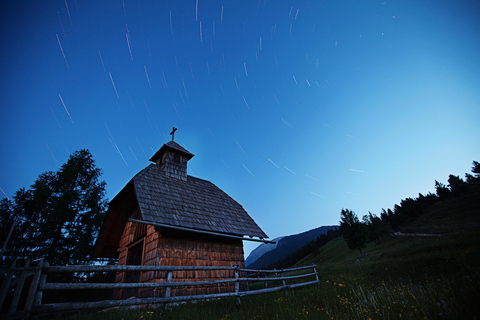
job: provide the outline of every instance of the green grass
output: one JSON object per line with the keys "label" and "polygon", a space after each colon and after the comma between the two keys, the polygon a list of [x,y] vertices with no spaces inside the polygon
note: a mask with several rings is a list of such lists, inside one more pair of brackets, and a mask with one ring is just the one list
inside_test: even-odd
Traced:
{"label": "green grass", "polygon": [[[477,191],[459,198],[451,198],[436,204],[420,218],[410,223],[413,231],[420,226],[427,233],[437,233],[438,225],[455,226],[442,229],[443,237],[413,237],[387,238],[379,245],[370,242],[361,257],[357,251],[349,250],[342,238],[334,239],[316,253],[305,258],[296,265],[316,264],[321,284],[290,290],[287,296],[282,292],[245,297],[241,299],[241,304],[237,305],[234,298],[194,303],[164,308],[99,312],[73,316],[74,320],[95,319],[101,320],[116,319],[131,320],[156,319],[221,319],[225,320],[242,319],[435,319],[480,319],[480,210]],[[260,288],[263,283],[256,283]]]}
{"label": "green grass", "polygon": [[479,226],[480,222],[480,186],[473,186],[466,192],[458,197],[452,196],[429,207],[425,211],[422,216],[408,223],[408,227],[412,230],[427,230],[433,233],[436,233],[446,231],[451,231],[452,228],[461,229],[472,225]]}
{"label": "green grass", "polygon": [[117,311],[87,315],[82,319],[227,319],[384,319],[398,319],[402,317],[410,319],[473,319],[480,311],[477,306],[478,300],[478,280],[450,278],[442,278],[426,280],[419,282],[402,279],[390,280],[385,282],[371,283],[369,279],[342,274],[325,276],[321,285],[290,291],[288,296],[278,293],[261,296],[243,298],[241,305],[236,305],[234,299],[226,299],[174,307],[168,310],[162,308],[133,311]]}
{"label": "green grass", "polygon": [[111,311],[75,316],[74,319],[97,319],[102,320],[115,319],[293,319],[477,319],[480,314],[480,233],[473,229],[469,232],[455,233],[441,238],[406,238],[392,239],[379,245],[369,244],[365,250],[365,255],[359,257],[358,252],[350,251],[342,239],[336,239],[320,250],[319,254],[304,260],[301,264],[316,263],[321,281],[320,285],[290,290],[287,297],[281,292],[241,298],[241,304],[237,305],[234,298],[188,304],[167,308],[145,309],[129,311]]}

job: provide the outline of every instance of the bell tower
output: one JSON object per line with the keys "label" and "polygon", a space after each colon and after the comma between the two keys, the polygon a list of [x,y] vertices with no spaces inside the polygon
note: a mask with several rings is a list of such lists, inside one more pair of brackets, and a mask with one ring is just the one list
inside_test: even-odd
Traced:
{"label": "bell tower", "polygon": [[151,158],[150,161],[154,162],[160,167],[164,174],[170,177],[185,181],[187,181],[187,163],[194,155],[174,141],[174,135],[177,128],[174,127],[170,135],[172,135],[172,140],[163,145]]}

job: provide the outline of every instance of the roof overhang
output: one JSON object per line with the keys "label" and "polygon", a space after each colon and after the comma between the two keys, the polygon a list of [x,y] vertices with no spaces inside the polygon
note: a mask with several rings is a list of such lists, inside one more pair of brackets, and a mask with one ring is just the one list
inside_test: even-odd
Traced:
{"label": "roof overhang", "polygon": [[187,160],[190,160],[194,155],[184,148],[180,146],[180,145],[173,141],[170,141],[162,146],[149,160],[149,161],[153,162],[157,162],[157,160],[162,158],[163,154],[167,151],[172,151],[178,153],[187,158]]}
{"label": "roof overhang", "polygon": [[268,244],[276,244],[276,242],[268,240],[261,238],[257,239],[252,237],[245,237],[222,233],[210,231],[196,229],[183,227],[164,224],[151,221],[141,220],[129,218],[128,220],[129,222],[145,224],[159,227],[190,232],[202,234],[206,234],[210,235],[217,236],[246,241],[260,242]]}

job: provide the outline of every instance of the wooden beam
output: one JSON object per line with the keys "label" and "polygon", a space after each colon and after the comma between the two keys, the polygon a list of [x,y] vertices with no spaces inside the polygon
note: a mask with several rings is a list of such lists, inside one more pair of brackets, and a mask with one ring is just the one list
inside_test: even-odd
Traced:
{"label": "wooden beam", "polygon": [[[279,270],[272,270],[269,272],[279,273],[312,268],[314,272],[305,274],[287,276],[283,274],[269,278],[240,278],[239,273],[246,269],[239,269],[238,265],[233,267],[224,267],[162,266],[81,266],[76,265],[70,266],[49,266],[46,262],[44,267],[28,268],[28,264],[23,270],[23,274],[32,269],[50,272],[59,272],[85,270],[105,271],[114,269],[121,270],[149,270],[152,268],[165,270],[169,270],[166,282],[154,283],[76,283],[72,284],[62,283],[45,283],[45,273],[42,273],[39,281],[37,293],[41,293],[45,290],[92,289],[123,288],[167,288],[166,291],[174,287],[214,285],[222,283],[235,283],[235,291],[213,294],[192,295],[184,296],[171,296],[166,292],[164,297],[159,297],[143,298],[123,300],[112,300],[92,302],[78,302],[49,304],[41,305],[40,300],[36,301],[32,309],[33,314],[55,313],[68,310],[73,311],[88,308],[101,308],[117,306],[125,306],[143,304],[155,304],[162,303],[166,304],[174,302],[220,298],[227,297],[236,297],[237,301],[242,297],[250,295],[258,294],[290,289],[313,284],[319,284],[318,275],[314,265],[296,268]],[[173,282],[172,271],[191,270],[215,270],[235,270],[235,278],[209,281],[179,282]],[[240,291],[239,282],[260,281],[266,280],[271,281],[280,280],[284,283],[280,286],[251,291]],[[315,276],[316,280],[302,283],[286,284],[286,280],[310,277]],[[253,270],[256,271],[266,271],[264,270]]]}
{"label": "wooden beam", "polygon": [[71,265],[69,266],[46,266],[42,268],[47,272],[107,272],[111,271],[113,272],[136,271],[185,271],[212,270],[233,270],[237,267],[221,266],[216,267],[212,266],[168,266],[146,265]]}
{"label": "wooden beam", "polygon": [[[230,279],[207,281],[179,282],[172,282],[171,271],[168,274],[166,282],[155,282],[133,283],[48,283],[40,284],[38,290],[70,290],[93,289],[115,289],[138,288],[167,288],[167,294],[169,287],[203,286],[209,286],[217,284],[246,282],[265,281],[287,280],[304,278],[315,275],[317,273],[311,273],[292,276],[265,278],[242,278],[238,277]],[[240,291],[236,287],[236,292]]]}
{"label": "wooden beam", "polygon": [[257,290],[240,292],[232,292],[213,294],[186,296],[163,297],[165,298],[156,297],[150,298],[142,298],[123,300],[113,300],[90,302],[80,302],[64,303],[46,304],[34,307],[34,312],[39,313],[50,313],[68,310],[79,310],[89,308],[105,308],[117,306],[126,306],[144,304],[150,304],[167,303],[185,301],[211,299],[230,297],[241,297],[258,294],[279,291],[287,289],[295,288],[318,283],[318,281],[314,281],[308,282]]}
{"label": "wooden beam", "polygon": [[240,271],[256,273],[275,273],[288,272],[302,270],[307,269],[316,268],[316,265],[314,264],[311,265],[293,268],[285,269],[272,270],[268,270],[248,269],[240,269]]}
{"label": "wooden beam", "polygon": [[44,264],[43,258],[38,264],[37,269],[34,274],[34,277],[31,284],[28,294],[26,302],[24,308],[24,312],[25,310],[28,314],[30,312],[36,296],[38,286],[40,282],[42,273],[42,268]]}
{"label": "wooden beam", "polygon": [[14,294],[9,310],[9,314],[13,314],[16,312],[18,304],[20,299],[24,284],[25,281],[29,272],[28,273],[28,269],[30,266],[30,260],[27,260],[25,267],[25,269],[21,274],[19,280],[15,289]]}
{"label": "wooden beam", "polygon": [[139,223],[173,229],[203,234],[207,234],[212,235],[241,240],[246,241],[262,242],[268,244],[276,244],[276,242],[263,239],[257,239],[245,237],[226,234],[216,232],[201,230],[189,228],[158,223],[152,221],[140,220],[129,218],[128,222]]}
{"label": "wooden beam", "polygon": [[7,236],[2,247],[0,255],[0,259],[3,259],[3,256],[10,238],[11,235],[17,223],[17,216],[15,216],[15,217]]}

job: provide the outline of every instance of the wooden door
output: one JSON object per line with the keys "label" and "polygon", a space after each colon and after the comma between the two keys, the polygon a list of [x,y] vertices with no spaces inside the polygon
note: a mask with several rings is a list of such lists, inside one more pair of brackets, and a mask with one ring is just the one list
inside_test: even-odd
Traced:
{"label": "wooden door", "polygon": [[[126,263],[128,265],[142,265],[143,257],[143,249],[144,241],[142,240],[128,248]],[[135,271],[127,271],[125,274],[125,278],[124,283],[139,283],[140,281],[141,272]],[[123,299],[127,299],[131,297],[139,297],[139,289],[134,288],[132,289],[124,289],[123,294]]]}

